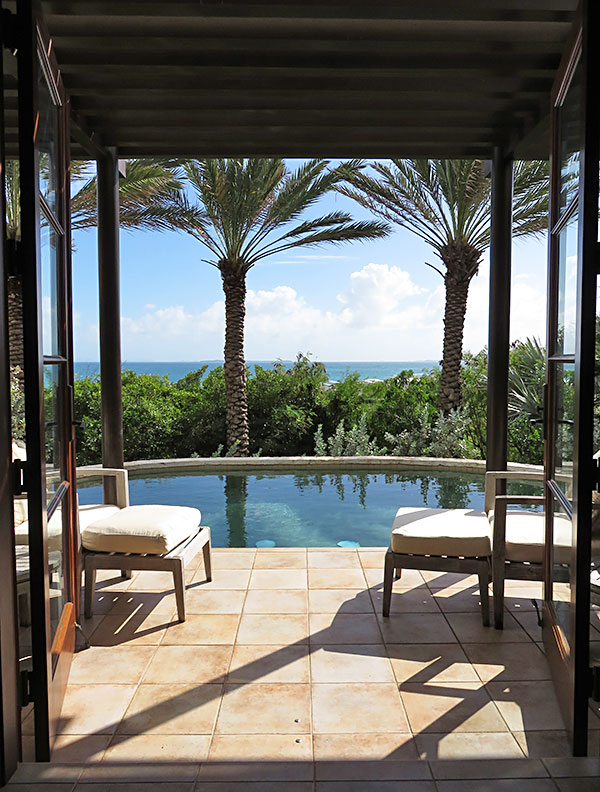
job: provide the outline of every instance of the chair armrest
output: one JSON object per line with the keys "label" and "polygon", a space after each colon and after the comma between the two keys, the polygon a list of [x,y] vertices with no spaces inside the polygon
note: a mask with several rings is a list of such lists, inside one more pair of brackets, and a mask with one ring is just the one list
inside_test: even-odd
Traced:
{"label": "chair armrest", "polygon": [[487,471],[485,481],[485,497],[484,508],[487,514],[494,506],[494,500],[496,496],[496,486],[499,481],[514,480],[533,481],[544,482],[544,475],[543,471]]}
{"label": "chair armrest", "polygon": [[114,478],[116,483],[116,499],[118,508],[124,508],[129,506],[128,471],[124,469],[114,468],[106,468],[100,467],[93,467],[77,468],[77,478],[94,477],[107,477]]}

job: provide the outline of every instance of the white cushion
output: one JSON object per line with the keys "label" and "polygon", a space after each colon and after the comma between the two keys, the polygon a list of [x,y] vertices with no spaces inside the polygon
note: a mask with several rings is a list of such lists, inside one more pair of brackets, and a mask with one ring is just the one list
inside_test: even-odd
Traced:
{"label": "white cushion", "polygon": [[397,511],[392,530],[391,547],[394,552],[408,554],[462,557],[474,557],[489,556],[491,552],[491,532],[488,520],[484,512],[475,510],[453,509],[441,509],[421,507],[402,507]]}
{"label": "white cushion", "polygon": [[[120,510],[116,505],[101,505],[79,506],[79,513],[80,529],[82,530],[101,517],[108,516]],[[62,513],[59,507],[54,513],[48,524],[48,551],[62,551]],[[29,545],[29,526],[28,521],[25,521],[15,526],[15,541],[16,545]]]}
{"label": "white cushion", "polygon": [[196,532],[200,524],[201,515],[199,510],[189,507],[158,505],[141,505],[126,507],[103,519],[92,522],[81,533],[83,548],[98,552],[111,552],[161,555],[167,553]]}
{"label": "white cushion", "polygon": [[[544,557],[545,533],[545,516],[543,512],[514,511],[507,511],[506,518],[506,545],[505,556],[507,560],[520,562],[543,563]],[[562,564],[569,564],[572,544],[571,522],[567,515],[556,514],[554,521],[554,562]],[[490,512],[489,520],[493,527],[494,513]]]}

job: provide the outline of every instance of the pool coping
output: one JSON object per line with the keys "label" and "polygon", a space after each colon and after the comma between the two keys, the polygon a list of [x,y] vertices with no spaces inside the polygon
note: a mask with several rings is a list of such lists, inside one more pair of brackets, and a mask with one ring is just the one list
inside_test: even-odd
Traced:
{"label": "pool coping", "polygon": [[[340,470],[365,469],[374,471],[378,469],[417,470],[422,469],[433,470],[444,470],[467,473],[483,474],[486,470],[486,460],[424,457],[380,456],[353,456],[331,457],[284,456],[286,457],[226,457],[158,459],[129,461],[123,466],[131,473],[145,472],[149,473],[164,472],[168,470],[196,470],[206,472],[220,472],[240,470],[252,471],[257,470],[287,470],[292,469],[311,470]],[[534,472],[543,473],[543,466],[508,462],[508,470],[522,472]],[[86,470],[99,469],[101,465],[81,466]]]}

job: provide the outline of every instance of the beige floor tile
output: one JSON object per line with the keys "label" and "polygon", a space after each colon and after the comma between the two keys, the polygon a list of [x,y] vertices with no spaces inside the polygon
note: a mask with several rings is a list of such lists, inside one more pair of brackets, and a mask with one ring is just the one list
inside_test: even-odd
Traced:
{"label": "beige floor tile", "polygon": [[485,682],[494,681],[504,681],[546,680],[551,678],[549,666],[545,657],[533,642],[520,644],[465,644],[464,649],[480,678]]}
{"label": "beige floor tile", "polygon": [[329,551],[325,550],[314,550],[308,549],[308,565],[309,569],[361,569],[360,561],[356,551],[348,550],[333,549]]}
{"label": "beige floor tile", "polygon": [[206,644],[219,645],[234,644],[239,620],[239,616],[232,614],[226,614],[222,615],[214,614],[201,615],[197,614],[189,614],[184,623],[177,623],[170,626],[166,632],[163,641],[163,645],[201,645]]}
{"label": "beige floor tile", "polygon": [[313,719],[313,727],[315,734],[338,734],[342,733],[359,734],[372,732],[381,733],[389,732],[396,733],[406,733],[410,730],[396,685],[386,684],[371,684],[347,683],[345,684],[313,684],[312,689]]}
{"label": "beige floor tile", "polygon": [[515,780],[511,779],[491,779],[484,781],[479,779],[475,780],[440,780],[436,782],[438,792],[511,792],[517,784],[520,792],[556,792],[556,787],[553,781],[549,778],[528,778]]}
{"label": "beige floor tile", "polygon": [[[480,602],[479,589],[476,585],[475,587],[457,588],[432,589],[432,594],[435,601],[443,612],[474,612],[481,613]],[[491,592],[490,594],[490,614],[491,612]]]}
{"label": "beige floor tile", "polygon": [[314,736],[314,752],[315,760],[323,761],[368,760],[378,761],[385,760],[412,760],[417,759],[418,755],[414,739],[411,734],[402,733],[396,734],[319,734]]}
{"label": "beige floor tile", "polygon": [[247,593],[243,590],[206,590],[194,588],[187,591],[186,596],[186,614],[240,614]]}
{"label": "beige floor tile", "polygon": [[306,760],[244,761],[238,760],[228,762],[208,762],[202,765],[198,777],[199,785],[209,782],[214,783],[216,788],[220,788],[224,783],[227,789],[231,783],[250,783],[251,787],[255,783],[261,783],[260,790],[264,789],[263,784],[270,788],[276,781],[286,791],[290,786],[302,781],[310,783],[312,792],[313,762]]}
{"label": "beige floor tile", "polygon": [[96,591],[124,591],[130,588],[138,573],[134,573],[131,579],[122,578],[120,571],[114,570],[98,570],[96,577]]}
{"label": "beige floor tile", "polygon": [[234,550],[229,550],[225,553],[213,553],[211,559],[213,571],[220,570],[250,570],[254,563],[255,557],[255,553],[241,552]]}
{"label": "beige floor tile", "polygon": [[414,733],[429,732],[433,733],[468,732],[500,732],[507,731],[507,727],[487,692],[479,683],[457,682],[451,684],[429,683],[424,684],[406,683],[401,686],[401,694],[411,728]]}
{"label": "beige floor tile", "polygon": [[368,590],[362,589],[312,589],[308,592],[309,606],[310,613],[373,613],[373,604]]}
{"label": "beige floor tile", "polygon": [[144,684],[163,684],[174,683],[178,684],[197,683],[219,683],[225,680],[233,647],[225,645],[196,645],[192,646],[178,645],[163,645],[158,648],[143,678]]}
{"label": "beige floor tile", "polygon": [[90,640],[93,646],[145,645],[157,646],[163,638],[167,627],[175,626],[175,621],[167,614],[160,614],[136,612],[132,614],[110,615],[105,616],[92,634]]}
{"label": "beige floor tile", "polygon": [[220,762],[253,761],[312,761],[312,741],[310,735],[276,734],[229,735],[221,734],[216,734],[213,739],[210,750],[209,761]]}
{"label": "beige floor tile", "polygon": [[142,684],[138,688],[118,729],[118,734],[187,734],[191,735],[210,734],[213,729],[219,706],[222,689],[222,685],[215,684],[211,685]]}
{"label": "beige floor tile", "polygon": [[53,789],[55,784],[77,782],[82,772],[83,767],[73,764],[67,764],[36,762],[20,762],[10,781],[10,787],[23,790],[29,787],[37,787],[44,790]]}
{"label": "beige floor tile", "polygon": [[505,779],[547,778],[549,774],[541,760],[521,757],[516,758],[504,757],[498,758],[435,760],[431,762],[432,775],[436,780]]}
{"label": "beige floor tile", "polygon": [[535,612],[535,607],[531,599],[536,600],[541,611],[541,603],[543,596],[540,583],[539,593],[533,592],[529,589],[517,587],[505,590],[504,602],[504,606],[512,612]]}
{"label": "beige floor tile", "polygon": [[72,734],[76,735],[89,734],[111,734],[115,731],[129,704],[135,691],[135,685],[106,685],[68,685],[66,691],[57,731],[60,734]]}
{"label": "beige floor tile", "polygon": [[301,684],[268,684],[234,685],[226,684],[225,690],[216,728],[217,734],[262,734],[267,733],[290,734],[309,734],[311,730],[310,686]]}
{"label": "beige floor tile", "polygon": [[525,755],[533,758],[570,756],[571,752],[570,743],[566,730],[557,730],[551,731],[545,730],[528,732],[518,731],[513,732],[514,736]]}
{"label": "beige floor tile", "polygon": [[124,734],[116,734],[112,739],[103,759],[103,764],[110,763],[130,763],[134,765],[160,763],[179,763],[190,766],[207,760],[210,742],[210,734],[171,734],[167,735],[153,734],[132,735]]}
{"label": "beige floor tile", "polygon": [[389,659],[382,645],[366,645],[362,643],[358,645],[334,645],[322,646],[312,650],[310,659],[312,679],[313,683],[394,683],[394,677]]}
{"label": "beige floor tile", "polygon": [[324,781],[345,781],[351,783],[362,781],[369,783],[375,781],[384,782],[394,780],[399,782],[406,781],[415,781],[431,779],[431,773],[427,763],[416,760],[390,760],[382,762],[375,760],[355,760],[346,761],[332,761],[318,762],[315,767],[315,776],[318,783]]}
{"label": "beige floor tile", "polygon": [[88,649],[77,653],[73,657],[69,679],[70,684],[110,684],[115,682],[115,669],[118,669],[118,681],[122,684],[139,682],[155,651],[153,646],[92,646]]}
{"label": "beige floor tile", "polygon": [[140,571],[137,572],[130,588],[133,591],[150,591],[150,592],[174,590],[174,581],[172,572],[162,571]]}
{"label": "beige floor tile", "polygon": [[[440,611],[436,599],[432,596],[431,592],[424,587],[415,589],[402,591],[396,591],[392,593],[390,613],[439,613]],[[377,613],[381,613],[383,604],[383,592],[379,591],[373,591],[371,595],[374,607]]]}
{"label": "beige floor tile", "polygon": [[478,577],[475,575],[467,575],[460,573],[439,571],[423,570],[422,575],[430,589],[442,589],[450,587],[457,588],[469,588],[478,586]]}
{"label": "beige floor tile", "polygon": [[478,613],[448,613],[447,617],[449,624],[461,643],[490,643],[495,644],[502,643],[529,642],[530,638],[526,633],[509,613],[505,613],[504,620],[504,626],[503,630],[497,630],[492,626],[484,627]]}
{"label": "beige floor tile", "polygon": [[370,780],[360,780],[358,781],[321,781],[316,783],[316,792],[435,792],[435,785],[433,781],[422,781]]}
{"label": "beige floor tile", "polygon": [[250,589],[247,593],[244,605],[244,613],[265,614],[300,614],[307,613],[308,609],[308,596],[306,590],[286,590],[282,591],[270,590]]}
{"label": "beige floor tile", "polygon": [[[402,571],[402,575],[400,579],[394,581],[393,586],[393,591],[402,590],[407,590],[421,587],[425,589],[426,585],[420,571],[411,569],[406,569]],[[364,568],[364,573],[369,587],[376,590],[383,590],[383,568]]]}
{"label": "beige floor tile", "polygon": [[248,781],[244,782],[234,781],[226,782],[198,781],[194,788],[194,792],[313,792],[314,786],[312,781],[300,782],[288,781],[284,783],[280,780],[275,781]]}
{"label": "beige floor tile", "polygon": [[481,733],[454,732],[446,733],[416,734],[415,740],[421,759],[426,760],[469,760],[490,759],[523,758],[523,754],[517,742],[512,734],[508,732],[494,732]]}
{"label": "beige floor tile", "polygon": [[403,613],[385,618],[377,616],[385,643],[453,643],[457,640],[443,615],[425,613],[421,614]]}
{"label": "beige floor tile", "polygon": [[584,776],[596,778],[596,783],[600,777],[600,757],[596,756],[590,756],[586,757],[579,757],[545,758],[544,764],[552,777],[560,778]]}
{"label": "beige floor tile", "polygon": [[[214,572],[211,583],[206,581],[204,569],[201,567],[194,576],[192,580],[192,587],[196,590],[200,591],[227,590],[245,590],[248,586],[250,575],[250,569],[221,569]],[[189,586],[188,591],[193,590]]]}
{"label": "beige floor tile", "polygon": [[267,553],[257,553],[254,563],[254,569],[268,569],[272,570],[283,569],[306,569],[307,565],[307,557],[306,550],[291,551],[285,551],[279,552],[275,551]]}
{"label": "beige floor tile", "polygon": [[250,614],[244,613],[241,618],[237,640],[239,644],[268,644],[275,645],[299,643],[308,643],[308,618],[306,614]]}
{"label": "beige floor tile", "polygon": [[539,681],[534,684],[527,682],[490,682],[485,686],[512,731],[559,730],[564,726],[555,694],[552,681]]}
{"label": "beige floor tile", "polygon": [[176,611],[176,599],[174,593],[162,592],[147,592],[129,591],[117,593],[113,606],[110,612],[111,615],[128,615],[146,613],[151,613],[171,616]]}
{"label": "beige floor tile", "polygon": [[229,671],[228,682],[236,683],[309,683],[309,668],[308,647],[302,646],[286,646],[276,645],[262,646],[237,644],[234,649]]}
{"label": "beige floor tile", "polygon": [[307,589],[307,574],[305,569],[255,569],[251,573],[249,588],[252,589],[286,590],[291,589]]}
{"label": "beige floor tile", "polygon": [[[154,781],[146,780],[138,782],[133,781],[123,782],[107,780],[100,784],[94,782],[78,784],[77,788],[78,792],[117,792],[194,792],[194,786],[193,782],[185,782],[181,781],[173,782],[167,782],[161,777],[159,781]],[[61,792],[53,789],[49,792]],[[31,792],[28,790],[23,790],[23,792]]]}
{"label": "beige floor tile", "polygon": [[360,568],[353,569],[310,569],[308,573],[309,589],[356,589],[365,588],[365,576]]}
{"label": "beige floor tile", "polygon": [[385,558],[385,555],[387,548],[383,548],[379,549],[359,549],[358,552],[359,559],[364,569],[365,568],[372,568],[380,570],[383,570]]}
{"label": "beige floor tile", "polygon": [[310,641],[311,645],[334,644],[382,644],[382,639],[377,620],[374,614],[353,614],[349,613],[323,614],[311,613],[309,617]]}
{"label": "beige floor tile", "polygon": [[538,622],[538,617],[536,612],[518,612],[513,610],[511,613],[514,618],[517,622],[526,632],[533,641],[538,642],[542,642],[542,629]]}
{"label": "beige floor tile", "polygon": [[461,647],[457,644],[387,644],[387,650],[396,679],[399,684],[407,682],[438,682],[442,683],[463,682],[478,682],[479,678]]}
{"label": "beige floor tile", "polygon": [[55,761],[61,763],[69,763],[82,764],[88,762],[99,762],[102,758],[103,754],[111,739],[109,735],[82,734],[80,735],[58,735],[55,740],[52,752],[51,761]]}

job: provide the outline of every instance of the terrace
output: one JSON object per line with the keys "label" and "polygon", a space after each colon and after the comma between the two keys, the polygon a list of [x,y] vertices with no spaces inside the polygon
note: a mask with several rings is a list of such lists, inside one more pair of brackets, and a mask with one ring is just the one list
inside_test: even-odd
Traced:
{"label": "terrace", "polygon": [[[48,780],[81,785],[94,782],[177,782],[179,788],[216,792],[242,789],[242,782],[257,782],[257,789],[330,792],[358,788],[406,788],[391,783],[404,780],[414,792],[452,792],[467,779],[528,779],[521,788],[535,790],[588,789],[599,768],[600,710],[590,712],[589,759],[574,760],[554,693],[532,598],[541,599],[541,583],[507,582],[506,621],[503,632],[481,626],[476,579],[456,574],[406,570],[395,584],[391,618],[380,617],[383,548],[331,549],[214,549],[213,582],[206,583],[200,555],[188,569],[187,621],[177,624],[169,574],[140,572],[128,581],[106,571],[97,591],[94,617],[82,623],[92,647],[75,655],[50,765],[22,765],[13,783]],[[596,648],[600,648],[600,613],[594,611],[591,629]],[[31,716],[23,726],[30,733]]]}

